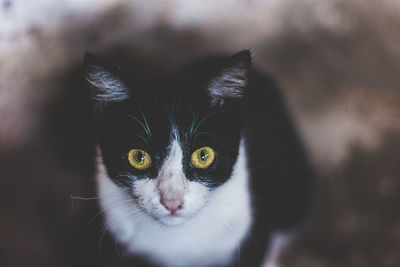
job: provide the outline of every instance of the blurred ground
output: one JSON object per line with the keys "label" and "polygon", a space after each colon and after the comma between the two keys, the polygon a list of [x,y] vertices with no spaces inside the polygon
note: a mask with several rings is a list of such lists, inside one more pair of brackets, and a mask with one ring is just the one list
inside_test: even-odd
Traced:
{"label": "blurred ground", "polygon": [[126,58],[134,59],[134,70],[142,74],[163,72],[205,55],[219,53],[229,54],[244,48],[251,48],[257,67],[273,75],[282,87],[290,109],[308,149],[318,175],[318,192],[316,209],[305,232],[294,245],[288,248],[282,258],[283,266],[400,266],[400,181],[400,167],[397,156],[400,152],[400,2],[393,0],[334,0],[328,1],[306,0],[266,0],[174,1],[72,0],[57,2],[46,0],[27,1],[17,0],[0,0],[0,266],[68,266],[72,264],[70,251],[79,244],[68,241],[82,231],[80,221],[87,201],[71,200],[70,195],[93,197],[90,163],[91,135],[87,108],[80,85],[76,84],[83,53],[89,51],[100,53],[130,66]]}

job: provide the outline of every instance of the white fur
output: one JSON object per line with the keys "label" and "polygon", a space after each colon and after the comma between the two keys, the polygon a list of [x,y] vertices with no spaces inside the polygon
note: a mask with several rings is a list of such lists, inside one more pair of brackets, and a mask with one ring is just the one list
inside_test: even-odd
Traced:
{"label": "white fur", "polygon": [[[170,154],[165,161],[157,179],[143,181],[136,183],[134,192],[127,192],[113,183],[106,174],[103,164],[99,163],[98,184],[101,205],[105,212],[106,219],[110,230],[116,237],[119,242],[125,244],[129,253],[146,255],[154,261],[166,266],[204,266],[228,264],[248,232],[251,225],[251,215],[250,196],[248,186],[248,177],[244,144],[240,145],[238,160],[235,164],[231,178],[224,184],[212,191],[199,183],[187,180],[182,171],[182,150],[177,142],[172,142]],[[170,183],[167,187],[182,193],[183,187],[184,203],[183,208],[177,212],[177,216],[172,218],[160,202],[160,187],[159,178],[164,179],[164,183]],[[130,194],[141,194],[135,196],[138,201],[133,199]]]}
{"label": "white fur", "polygon": [[247,68],[242,63],[237,65],[229,68],[225,70],[216,77],[211,81],[208,87],[209,94],[212,99],[214,105],[219,102],[225,98],[229,98],[236,99],[243,97],[245,87],[247,83]]}
{"label": "white fur", "polygon": [[129,98],[129,94],[127,89],[125,85],[114,75],[100,67],[93,65],[87,65],[86,80],[92,85],[94,92],[92,92],[92,99],[94,100],[108,102],[119,102],[125,100]]}

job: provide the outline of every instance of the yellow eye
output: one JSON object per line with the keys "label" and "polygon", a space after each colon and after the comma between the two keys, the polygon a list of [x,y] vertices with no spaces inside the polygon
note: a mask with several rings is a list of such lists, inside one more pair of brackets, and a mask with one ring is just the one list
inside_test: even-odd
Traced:
{"label": "yellow eye", "polygon": [[143,150],[137,149],[133,149],[129,151],[128,155],[128,159],[131,165],[135,168],[141,170],[147,169],[151,164],[151,158],[149,154]]}
{"label": "yellow eye", "polygon": [[214,150],[212,148],[208,147],[203,147],[194,151],[191,156],[190,161],[191,166],[195,168],[203,169],[209,167],[213,162],[215,158]]}

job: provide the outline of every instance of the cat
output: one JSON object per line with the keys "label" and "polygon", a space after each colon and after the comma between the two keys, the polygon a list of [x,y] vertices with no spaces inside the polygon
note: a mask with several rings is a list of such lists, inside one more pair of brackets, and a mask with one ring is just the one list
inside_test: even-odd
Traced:
{"label": "cat", "polygon": [[217,56],[198,61],[182,68],[164,77],[140,80],[125,74],[115,66],[92,54],[85,54],[84,73],[92,101],[98,154],[97,179],[99,201],[107,234],[122,250],[123,257],[115,257],[115,263],[101,263],[102,265],[149,266],[260,266],[268,257],[265,251],[271,250],[274,233],[284,233],[302,222],[310,206],[313,188],[313,175],[303,148],[285,108],[280,92],[272,79],[252,68],[251,54],[247,49],[229,57]]}

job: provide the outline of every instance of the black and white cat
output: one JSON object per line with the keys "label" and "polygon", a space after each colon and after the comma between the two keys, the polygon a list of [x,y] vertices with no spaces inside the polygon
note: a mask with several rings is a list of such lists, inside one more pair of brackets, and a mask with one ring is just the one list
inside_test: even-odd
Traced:
{"label": "black and white cat", "polygon": [[251,69],[251,53],[246,50],[229,57],[213,57],[186,67],[163,78],[137,81],[92,54],[85,57],[85,76],[89,86],[95,111],[95,125],[99,150],[99,158],[97,179],[100,204],[109,233],[123,249],[126,256],[123,265],[136,266],[261,266],[275,233],[285,231],[299,223],[306,213],[312,191],[312,178],[303,150],[284,108],[279,92],[271,80]]}

